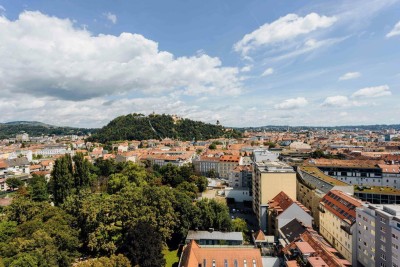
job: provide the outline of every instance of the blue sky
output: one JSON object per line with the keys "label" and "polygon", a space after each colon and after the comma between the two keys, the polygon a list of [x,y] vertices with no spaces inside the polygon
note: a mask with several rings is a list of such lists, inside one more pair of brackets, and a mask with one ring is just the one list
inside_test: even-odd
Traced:
{"label": "blue sky", "polygon": [[208,122],[220,121],[224,126],[311,125],[319,126],[400,123],[400,0],[340,1],[129,1],[70,1],[0,1],[0,99],[1,121],[24,120],[36,120],[54,124],[87,127],[100,127],[116,116],[136,112],[148,114],[152,112],[173,114]]}

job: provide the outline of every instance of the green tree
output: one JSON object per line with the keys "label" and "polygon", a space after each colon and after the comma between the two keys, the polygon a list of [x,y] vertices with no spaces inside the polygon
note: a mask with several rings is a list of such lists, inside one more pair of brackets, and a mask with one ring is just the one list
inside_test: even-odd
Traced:
{"label": "green tree", "polygon": [[116,173],[118,174],[112,174],[109,179],[108,182],[107,189],[108,193],[112,194],[117,192],[121,190],[121,189],[125,187],[130,183],[129,180],[128,176],[121,173]]}
{"label": "green tree", "polygon": [[173,187],[175,187],[182,182],[183,182],[183,179],[181,175],[178,167],[169,163],[170,164],[165,165],[160,168],[160,172],[162,176],[162,183],[165,185],[169,185]]}
{"label": "green tree", "polygon": [[91,163],[84,157],[83,153],[78,153],[73,157],[74,165],[75,163],[74,174],[74,182],[75,188],[79,189],[80,188],[89,186],[90,180],[90,173]]}
{"label": "green tree", "polygon": [[207,178],[203,176],[199,176],[194,182],[195,183],[197,187],[199,192],[204,192],[207,188],[208,184],[208,180]]}
{"label": "green tree", "polygon": [[229,210],[225,203],[217,202],[216,200],[202,199],[201,201],[197,202],[197,206],[199,211],[199,222],[198,229],[208,230],[209,228],[213,228],[217,230],[224,231],[230,231],[232,227],[231,220],[229,214]]}
{"label": "green tree", "polygon": [[239,218],[236,218],[232,220],[232,229],[233,231],[242,232],[246,232],[247,230],[247,224],[243,219]]}
{"label": "green tree", "polygon": [[69,154],[66,155],[56,160],[55,163],[54,168],[52,172],[52,189],[54,204],[58,206],[58,205],[62,204],[67,197],[71,192],[73,185],[74,180],[73,177],[73,173],[72,160]]}
{"label": "green tree", "polygon": [[208,148],[211,150],[215,150],[217,147],[215,143],[211,143],[213,144],[210,144]]}
{"label": "green tree", "polygon": [[131,267],[130,260],[123,255],[121,254],[118,255],[113,255],[110,257],[103,257],[92,259],[87,260],[76,264],[75,267]]}
{"label": "green tree", "polygon": [[121,250],[130,260],[133,266],[150,267],[154,267],[158,266],[161,267],[165,266],[165,260],[162,253],[163,245],[162,235],[160,234],[151,222],[144,221],[136,224],[130,225],[126,232]]}
{"label": "green tree", "polygon": [[178,190],[187,194],[193,199],[197,197],[198,189],[196,185],[192,183],[190,183],[186,181],[185,181],[181,183],[175,188]]}
{"label": "green tree", "polygon": [[39,176],[34,174],[32,178],[29,182],[28,189],[29,194],[32,200],[37,201],[44,201],[48,200],[49,197],[46,180],[44,176]]}
{"label": "green tree", "polygon": [[15,190],[17,188],[21,187],[24,183],[21,179],[13,177],[11,178],[6,179],[6,183],[8,187],[9,187],[13,190]]}

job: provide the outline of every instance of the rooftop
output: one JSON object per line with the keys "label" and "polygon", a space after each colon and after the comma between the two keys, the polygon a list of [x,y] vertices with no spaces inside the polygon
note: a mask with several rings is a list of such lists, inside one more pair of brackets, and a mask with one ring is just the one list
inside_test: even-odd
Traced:
{"label": "rooftop", "polygon": [[335,186],[348,186],[350,185],[342,181],[336,179],[324,173],[316,167],[314,166],[303,166],[299,168],[301,169],[300,170],[309,174],[319,179],[331,184]]}
{"label": "rooftop", "polygon": [[257,169],[262,172],[272,172],[270,173],[279,172],[294,172],[293,168],[287,164],[283,162],[279,161],[264,161],[260,162],[256,162]]}
{"label": "rooftop", "polygon": [[376,194],[395,195],[400,195],[400,189],[396,189],[391,187],[377,186],[359,186],[355,185],[354,188],[354,192],[357,193],[363,193]]}
{"label": "rooftop", "polygon": [[186,240],[205,240],[203,239],[212,240],[233,240],[237,241],[238,240],[243,241],[243,236],[241,232],[233,232],[207,231],[196,231],[190,230],[187,235]]}

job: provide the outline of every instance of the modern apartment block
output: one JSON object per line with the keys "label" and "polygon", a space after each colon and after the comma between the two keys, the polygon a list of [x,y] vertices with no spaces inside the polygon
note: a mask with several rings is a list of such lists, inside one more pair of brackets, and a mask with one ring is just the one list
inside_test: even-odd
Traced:
{"label": "modern apartment block", "polygon": [[356,261],[356,254],[354,250],[356,242],[355,228],[356,216],[356,208],[362,206],[362,202],[348,194],[337,190],[332,190],[324,196],[320,203],[320,233],[334,248],[338,250],[341,255],[353,265]]}
{"label": "modern apartment block", "polygon": [[353,185],[370,186],[379,186],[399,188],[400,186],[400,170],[399,165],[393,165],[381,164],[377,161],[359,160],[341,160],[319,159],[314,159],[310,163],[321,169],[324,173],[337,179]]}
{"label": "modern apartment block", "polygon": [[382,205],[364,204],[363,206],[357,207],[356,211],[357,215],[356,219],[357,227],[357,248],[354,250],[357,251],[357,260],[359,265],[366,266],[396,267],[400,266],[400,212],[400,205]]}
{"label": "modern apartment block", "polygon": [[352,195],[354,191],[354,187],[353,186],[329,176],[325,174],[316,167],[312,166],[302,166],[297,168],[297,200],[309,209],[314,219],[314,223],[318,228],[319,224],[319,203],[324,196],[331,190],[337,190],[341,191],[346,192]]}
{"label": "modern apartment block", "polygon": [[296,174],[292,167],[280,161],[263,161],[254,163],[253,185],[253,210],[257,217],[260,226],[263,231],[267,230],[267,212],[270,199],[271,200],[283,190],[291,199],[296,200]]}

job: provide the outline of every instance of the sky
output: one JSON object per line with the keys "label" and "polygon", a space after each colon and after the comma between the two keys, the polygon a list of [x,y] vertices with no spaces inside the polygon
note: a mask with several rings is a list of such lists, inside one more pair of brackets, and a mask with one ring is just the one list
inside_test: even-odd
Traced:
{"label": "sky", "polygon": [[132,0],[0,0],[0,122],[23,120],[33,120],[61,126],[102,127],[115,117],[132,113],[166,113],[201,121],[237,127],[270,125],[311,126],[325,126],[375,124],[400,124],[400,0],[325,0],[280,0],[201,0],[140,1]]}

